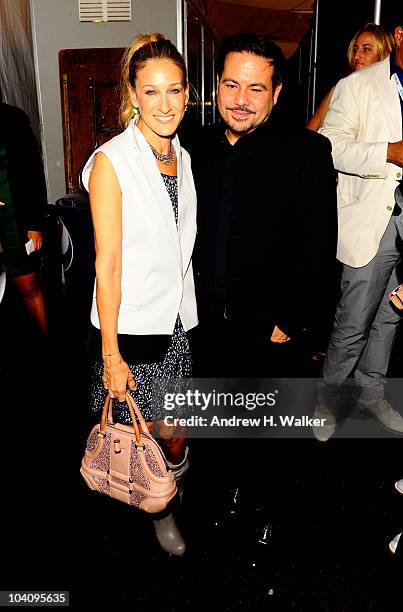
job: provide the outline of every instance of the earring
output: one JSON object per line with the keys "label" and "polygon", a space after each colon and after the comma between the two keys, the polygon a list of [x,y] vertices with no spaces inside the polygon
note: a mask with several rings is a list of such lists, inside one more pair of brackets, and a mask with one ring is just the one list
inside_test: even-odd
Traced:
{"label": "earring", "polygon": [[132,106],[134,116],[140,115],[139,114],[139,108],[133,105],[133,108]]}

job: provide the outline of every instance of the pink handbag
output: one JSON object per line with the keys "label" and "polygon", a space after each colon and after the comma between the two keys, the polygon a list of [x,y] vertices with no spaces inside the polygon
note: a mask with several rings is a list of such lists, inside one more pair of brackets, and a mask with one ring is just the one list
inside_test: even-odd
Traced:
{"label": "pink handbag", "polygon": [[108,396],[105,402],[100,423],[93,427],[87,440],[87,444],[80,471],[89,488],[150,513],[159,512],[165,509],[176,493],[177,489],[173,473],[168,469],[161,448],[149,432],[143,417],[129,391],[126,396],[126,400],[132,420],[133,426],[112,422],[112,399]]}

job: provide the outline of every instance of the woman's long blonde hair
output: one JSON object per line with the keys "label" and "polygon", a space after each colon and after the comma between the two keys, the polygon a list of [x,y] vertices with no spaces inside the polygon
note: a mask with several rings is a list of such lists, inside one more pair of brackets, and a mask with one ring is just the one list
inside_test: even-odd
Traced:
{"label": "woman's long blonde hair", "polygon": [[137,72],[144,67],[147,62],[153,59],[169,59],[179,67],[183,74],[183,85],[186,86],[187,80],[186,66],[182,56],[173,44],[160,33],[154,33],[150,34],[141,34],[135,37],[125,51],[121,63],[121,70],[120,89],[121,93],[120,116],[120,123],[125,129],[131,120],[137,115],[130,99],[130,89],[134,89]]}

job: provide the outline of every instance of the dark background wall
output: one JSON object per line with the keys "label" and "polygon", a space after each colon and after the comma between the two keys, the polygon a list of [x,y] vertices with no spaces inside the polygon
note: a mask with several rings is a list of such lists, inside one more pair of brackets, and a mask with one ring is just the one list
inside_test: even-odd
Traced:
{"label": "dark background wall", "polygon": [[[365,23],[373,21],[375,0],[320,0],[319,17],[318,44],[317,104],[321,100],[328,90],[341,78],[346,75],[346,54],[349,43],[353,36]],[[381,21],[382,26],[390,29],[399,21],[403,21],[403,3],[399,0],[382,0]]]}

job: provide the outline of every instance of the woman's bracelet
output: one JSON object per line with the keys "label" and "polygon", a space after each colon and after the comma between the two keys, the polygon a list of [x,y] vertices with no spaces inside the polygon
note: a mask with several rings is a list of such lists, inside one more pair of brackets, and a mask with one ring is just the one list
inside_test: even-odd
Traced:
{"label": "woman's bracelet", "polygon": [[[123,361],[119,351],[115,351],[117,352],[107,353],[102,353],[103,359],[103,361],[106,367],[107,367],[111,366],[114,362],[114,365],[120,364]],[[120,357],[119,362],[115,362],[115,361],[111,359],[111,357],[117,355]]]}
{"label": "woman's bracelet", "polygon": [[120,351],[115,351],[117,352],[108,353],[110,354],[106,353],[102,353],[102,356],[105,357],[109,357],[116,354],[120,354]]}

